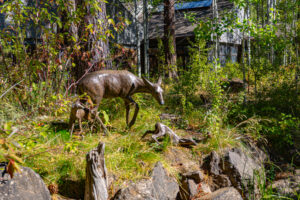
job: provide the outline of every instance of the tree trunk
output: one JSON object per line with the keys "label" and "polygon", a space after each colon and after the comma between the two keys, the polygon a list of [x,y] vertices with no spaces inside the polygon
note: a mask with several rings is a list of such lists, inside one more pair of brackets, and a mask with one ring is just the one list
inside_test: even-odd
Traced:
{"label": "tree trunk", "polygon": [[[214,34],[213,32],[213,36],[216,38],[213,38],[213,41],[215,41],[214,55],[215,63],[214,63],[216,68],[218,66],[219,58],[219,38],[218,33],[215,32]],[[219,19],[218,11],[217,0],[213,0],[213,22],[215,25],[216,28],[218,25],[218,17]],[[215,73],[216,71],[218,69],[215,69]],[[216,31],[215,29],[214,31]]]}
{"label": "tree trunk", "polygon": [[[248,45],[248,85],[247,83],[248,87],[248,94],[249,92],[249,87],[250,79],[249,72],[250,74],[251,60],[251,33],[249,29],[248,34],[248,39],[247,43],[248,41],[247,47]],[[247,0],[247,14],[248,22],[248,26],[250,26],[250,18],[251,20],[250,8],[251,4],[250,4],[249,0]]]}
{"label": "tree trunk", "polygon": [[137,17],[138,19],[138,13],[137,0],[134,0],[135,15],[134,18],[133,23],[135,24],[136,38],[136,47],[137,63],[137,72],[139,77],[141,77],[141,59],[140,46],[139,31],[139,27],[137,21],[138,23]]}
{"label": "tree trunk", "polygon": [[112,63],[109,58],[110,54],[109,49],[108,39],[106,35],[107,26],[106,11],[106,4],[101,0],[96,0],[97,5],[101,9],[96,9],[96,7],[82,0],[76,0],[76,8],[81,10],[84,13],[83,18],[78,28],[78,36],[80,43],[80,48],[76,55],[74,59],[76,66],[74,69],[74,74],[77,80],[81,78],[87,71],[96,71],[102,69],[112,69]]}
{"label": "tree trunk", "polygon": [[165,57],[165,61],[168,68],[170,78],[176,78],[177,76],[176,61],[176,48],[175,27],[175,0],[164,0],[164,37]]}
{"label": "tree trunk", "polygon": [[143,15],[144,27],[144,67],[146,76],[149,78],[149,60],[148,51],[149,47],[148,34],[148,0],[143,0],[143,11],[144,17]]}
{"label": "tree trunk", "polygon": [[87,165],[86,166],[86,176],[85,189],[85,193],[84,200],[107,200],[108,198],[108,193],[107,189],[108,185],[107,180],[107,169],[106,169],[104,156],[105,144],[100,142],[98,146],[90,151],[86,156]]}

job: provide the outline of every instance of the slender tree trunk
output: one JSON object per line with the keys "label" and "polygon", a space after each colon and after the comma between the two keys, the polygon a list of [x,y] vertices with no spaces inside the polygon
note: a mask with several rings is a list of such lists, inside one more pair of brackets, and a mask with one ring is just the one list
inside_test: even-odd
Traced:
{"label": "slender tree trunk", "polygon": [[137,61],[137,72],[139,77],[141,77],[141,59],[140,46],[139,31],[139,27],[137,21],[138,13],[137,0],[134,0],[135,14],[134,20],[136,35],[136,45]]}
{"label": "slender tree trunk", "polygon": [[[270,12],[271,19],[270,17],[271,21],[270,19],[271,28],[273,31],[273,27],[274,13],[275,13],[274,10],[275,9],[274,6],[274,0],[270,0],[270,9],[271,7]],[[274,64],[274,47],[272,42],[271,47],[271,57],[270,55],[271,59],[271,63]]]}
{"label": "slender tree trunk", "polygon": [[[213,41],[215,41],[214,56],[215,62],[215,66],[217,66],[217,64],[219,57],[219,38],[217,33],[216,34],[215,32],[213,36],[216,38],[213,38]],[[218,11],[217,0],[213,0],[213,18],[215,26],[219,25],[218,24]]]}
{"label": "slender tree trunk", "polygon": [[[245,51],[245,33],[243,29],[242,34],[242,58],[243,74],[243,79],[244,95],[244,103],[245,105],[247,100],[246,97],[246,76],[245,61],[245,55],[244,57]],[[244,17],[243,21],[245,18],[245,16],[246,14],[244,9]]]}
{"label": "slender tree trunk", "polygon": [[244,33],[243,31],[242,38],[242,58],[243,74],[243,85],[245,93],[244,96],[244,104],[245,104],[247,100],[246,97],[246,75],[245,60],[245,55],[244,57],[245,51],[245,44]]}
{"label": "slender tree trunk", "polygon": [[265,18],[264,14],[265,16],[264,11],[264,0],[261,0],[261,10],[262,14],[261,12],[262,22],[262,26],[264,29],[265,23]]}
{"label": "slender tree trunk", "polygon": [[[257,48],[256,53],[256,58],[258,65],[259,67],[260,65],[260,56],[259,58],[260,52],[260,46],[259,41],[260,39],[258,35],[257,37],[257,45],[256,50]],[[254,77],[255,79],[254,84],[255,82],[255,97],[257,94],[257,80],[255,71],[254,67],[255,69],[255,66],[253,66]],[[257,10],[256,8],[257,16],[257,30],[259,27],[259,2],[257,2]]]}
{"label": "slender tree trunk", "polygon": [[143,0],[143,11],[144,17],[143,15],[144,27],[144,63],[145,73],[148,78],[149,78],[149,58],[148,51],[149,47],[148,32],[148,0]]}
{"label": "slender tree trunk", "polygon": [[285,13],[285,20],[284,24],[285,22],[284,31],[284,39],[285,43],[284,41],[285,45],[284,50],[284,55],[283,64],[284,66],[287,65],[287,0],[285,0],[285,9],[284,7]]}
{"label": "slender tree trunk", "polygon": [[[249,71],[251,64],[251,34],[249,29],[248,34],[248,45],[247,43],[248,49],[248,94],[249,92],[249,81],[250,77],[249,75],[250,69]],[[248,26],[250,26],[250,22],[251,18],[250,13],[250,5],[251,7],[249,0],[247,0],[247,14],[248,22]]]}
{"label": "slender tree trunk", "polygon": [[295,76],[296,92],[296,97],[299,93],[298,94],[299,86],[298,88],[299,71],[300,73],[299,66],[299,43],[297,43],[297,37],[300,37],[298,36],[297,35],[297,30],[296,21],[298,21],[298,9],[299,9],[297,4],[297,0],[294,0],[294,4],[293,17],[294,35],[294,41],[296,53],[296,63]]}
{"label": "slender tree trunk", "polygon": [[[77,80],[81,78],[87,71],[94,71],[102,69],[112,69],[112,63],[110,59],[109,60],[110,54],[108,40],[108,38],[103,39],[103,36],[105,36],[107,29],[106,8],[106,4],[101,0],[96,0],[98,5],[101,9],[101,11],[94,8],[94,7],[83,0],[76,0],[76,8],[80,10],[85,13],[81,22],[78,28],[78,37],[80,41],[80,49],[75,57],[76,66],[74,69],[75,76]],[[101,21],[101,25],[100,27],[99,21]],[[90,26],[90,29],[86,28]]]}
{"label": "slender tree trunk", "polygon": [[177,77],[176,60],[176,47],[175,26],[175,0],[164,0],[164,38],[165,58],[166,64],[168,68],[170,78],[173,78]]}

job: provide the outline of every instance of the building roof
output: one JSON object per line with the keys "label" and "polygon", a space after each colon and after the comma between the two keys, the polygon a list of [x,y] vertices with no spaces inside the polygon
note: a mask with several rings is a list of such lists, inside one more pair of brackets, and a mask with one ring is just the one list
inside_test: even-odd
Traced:
{"label": "building roof", "polygon": [[[203,0],[205,1],[200,1],[184,3],[178,3],[182,5],[181,9],[177,9],[175,13],[175,33],[176,37],[188,37],[194,35],[194,31],[195,25],[187,19],[185,18],[185,14],[190,14],[194,15],[196,19],[199,18],[205,19],[206,18],[212,18],[213,13],[211,4],[212,0]],[[163,12],[157,12],[152,14],[149,23],[149,38],[152,39],[158,38],[162,38],[164,34],[164,23]],[[218,0],[217,5],[218,3],[218,8],[219,14],[229,9],[230,10],[234,8],[234,4],[228,0]]]}
{"label": "building roof", "polygon": [[[175,10],[193,9],[197,8],[210,7],[212,3],[212,0],[202,0],[198,1],[188,2],[176,3],[175,6]],[[163,5],[162,5],[158,7],[158,11],[163,11]]]}

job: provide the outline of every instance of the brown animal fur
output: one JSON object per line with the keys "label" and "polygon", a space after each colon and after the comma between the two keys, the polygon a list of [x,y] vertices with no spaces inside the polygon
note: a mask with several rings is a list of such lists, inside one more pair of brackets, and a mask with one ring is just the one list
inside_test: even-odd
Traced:
{"label": "brown animal fur", "polygon": [[[163,91],[161,87],[161,77],[157,83],[152,83],[145,78],[141,79],[137,77],[133,74],[125,70],[100,70],[102,71],[93,72],[88,74],[79,81],[78,86],[78,90],[80,95],[85,93],[90,97],[92,101],[95,106],[91,111],[92,113],[100,123],[103,128],[105,133],[108,132],[106,128],[99,117],[97,112],[100,103],[103,98],[111,98],[120,97],[124,100],[126,109],[126,123],[129,128],[134,124],[139,110],[138,104],[133,100],[131,96],[136,93],[149,93],[162,105],[164,104],[163,95],[162,97]],[[134,115],[132,119],[129,124],[130,103],[135,105],[135,110]],[[82,104],[87,100],[81,99]]]}
{"label": "brown animal fur", "polygon": [[69,126],[71,137],[74,130],[75,122],[77,120],[78,120],[80,129],[80,133],[82,133],[82,121],[84,120],[88,121],[92,121],[91,113],[90,109],[84,106],[78,101],[74,102],[76,103],[73,103],[71,110],[69,122]]}

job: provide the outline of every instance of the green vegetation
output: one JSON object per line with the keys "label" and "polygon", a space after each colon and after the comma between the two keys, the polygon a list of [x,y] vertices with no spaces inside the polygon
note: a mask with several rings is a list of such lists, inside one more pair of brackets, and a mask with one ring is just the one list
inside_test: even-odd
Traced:
{"label": "green vegetation", "polygon": [[[80,51],[79,42],[68,46],[64,42],[65,36],[75,40],[67,32],[55,34],[35,20],[38,14],[40,21],[48,21],[51,26],[68,29],[72,21],[77,23],[82,16],[78,10],[78,16],[67,16],[67,22],[64,28],[56,14],[45,9],[38,10],[30,7],[20,10],[21,1],[13,1],[1,7],[1,12],[10,12],[13,22],[9,30],[0,30],[0,162],[5,161],[14,163],[13,171],[20,164],[30,167],[42,176],[47,185],[58,187],[60,194],[75,198],[83,196],[85,173],[85,155],[101,141],[106,144],[105,157],[108,171],[116,177],[110,189],[112,194],[128,180],[136,181],[147,176],[155,163],[160,160],[170,173],[177,178],[181,169],[171,157],[173,149],[182,151],[183,157],[198,163],[202,156],[212,151],[222,152],[225,148],[243,146],[249,141],[262,144],[276,158],[285,158],[281,161],[295,165],[295,159],[299,154],[295,138],[299,138],[300,110],[299,82],[295,77],[299,72],[298,54],[299,48],[293,39],[299,38],[299,23],[289,11],[287,19],[293,22],[294,34],[278,35],[275,27],[284,29],[283,24],[269,23],[264,29],[260,24],[263,19],[256,15],[252,16],[253,24],[224,21],[225,27],[215,27],[212,21],[197,21],[191,16],[187,16],[198,26],[195,30],[196,40],[189,45],[190,60],[185,70],[178,64],[179,80],[164,80],[166,106],[159,106],[150,95],[136,95],[134,98],[141,108],[136,123],[130,130],[126,129],[124,102],[120,99],[104,99],[101,104],[101,114],[110,130],[109,136],[102,136],[102,130],[90,131],[88,122],[83,122],[84,132],[82,136],[75,133],[71,139],[68,128],[68,120],[71,104],[75,99],[72,84],[73,78],[70,74],[76,67],[76,63],[73,59],[74,55]],[[251,31],[254,38],[251,54],[251,61],[238,63],[228,62],[222,67],[217,57],[213,62],[208,62],[208,53],[213,47],[208,47],[207,38],[212,34],[221,35],[225,28],[238,28],[245,32]],[[148,129],[153,129],[156,122],[161,121],[158,116],[163,113],[176,114],[180,118],[175,123],[170,120],[162,120],[180,136],[191,136],[200,135],[207,138],[191,149],[172,146],[168,138],[164,139],[160,145],[140,138]],[[40,31],[41,40],[34,51],[29,52],[30,45],[25,42],[25,28],[19,25],[29,21]],[[245,80],[239,91],[232,91],[225,79],[234,79]],[[274,199],[274,193],[265,183],[260,186],[263,199]],[[161,51],[159,57],[159,75],[165,75],[163,56]],[[278,2],[286,6],[277,12],[281,13],[294,4],[283,1]],[[66,12],[68,5],[63,6],[63,0],[59,0],[56,4],[62,6],[61,11]],[[252,10],[261,1],[252,1]],[[100,36],[106,39],[112,34],[110,32]],[[240,59],[245,60],[247,56],[244,51]],[[275,19],[283,21],[283,13]],[[88,32],[93,32],[93,27],[86,27]],[[273,173],[274,168],[270,168],[268,173]],[[45,3],[44,7],[52,6]],[[271,177],[268,182],[275,180]],[[80,38],[84,42],[87,38]],[[110,25],[115,23],[110,20]],[[63,52],[63,57],[58,53]],[[287,151],[291,149],[296,152]],[[258,21],[253,20],[257,17]]]}

